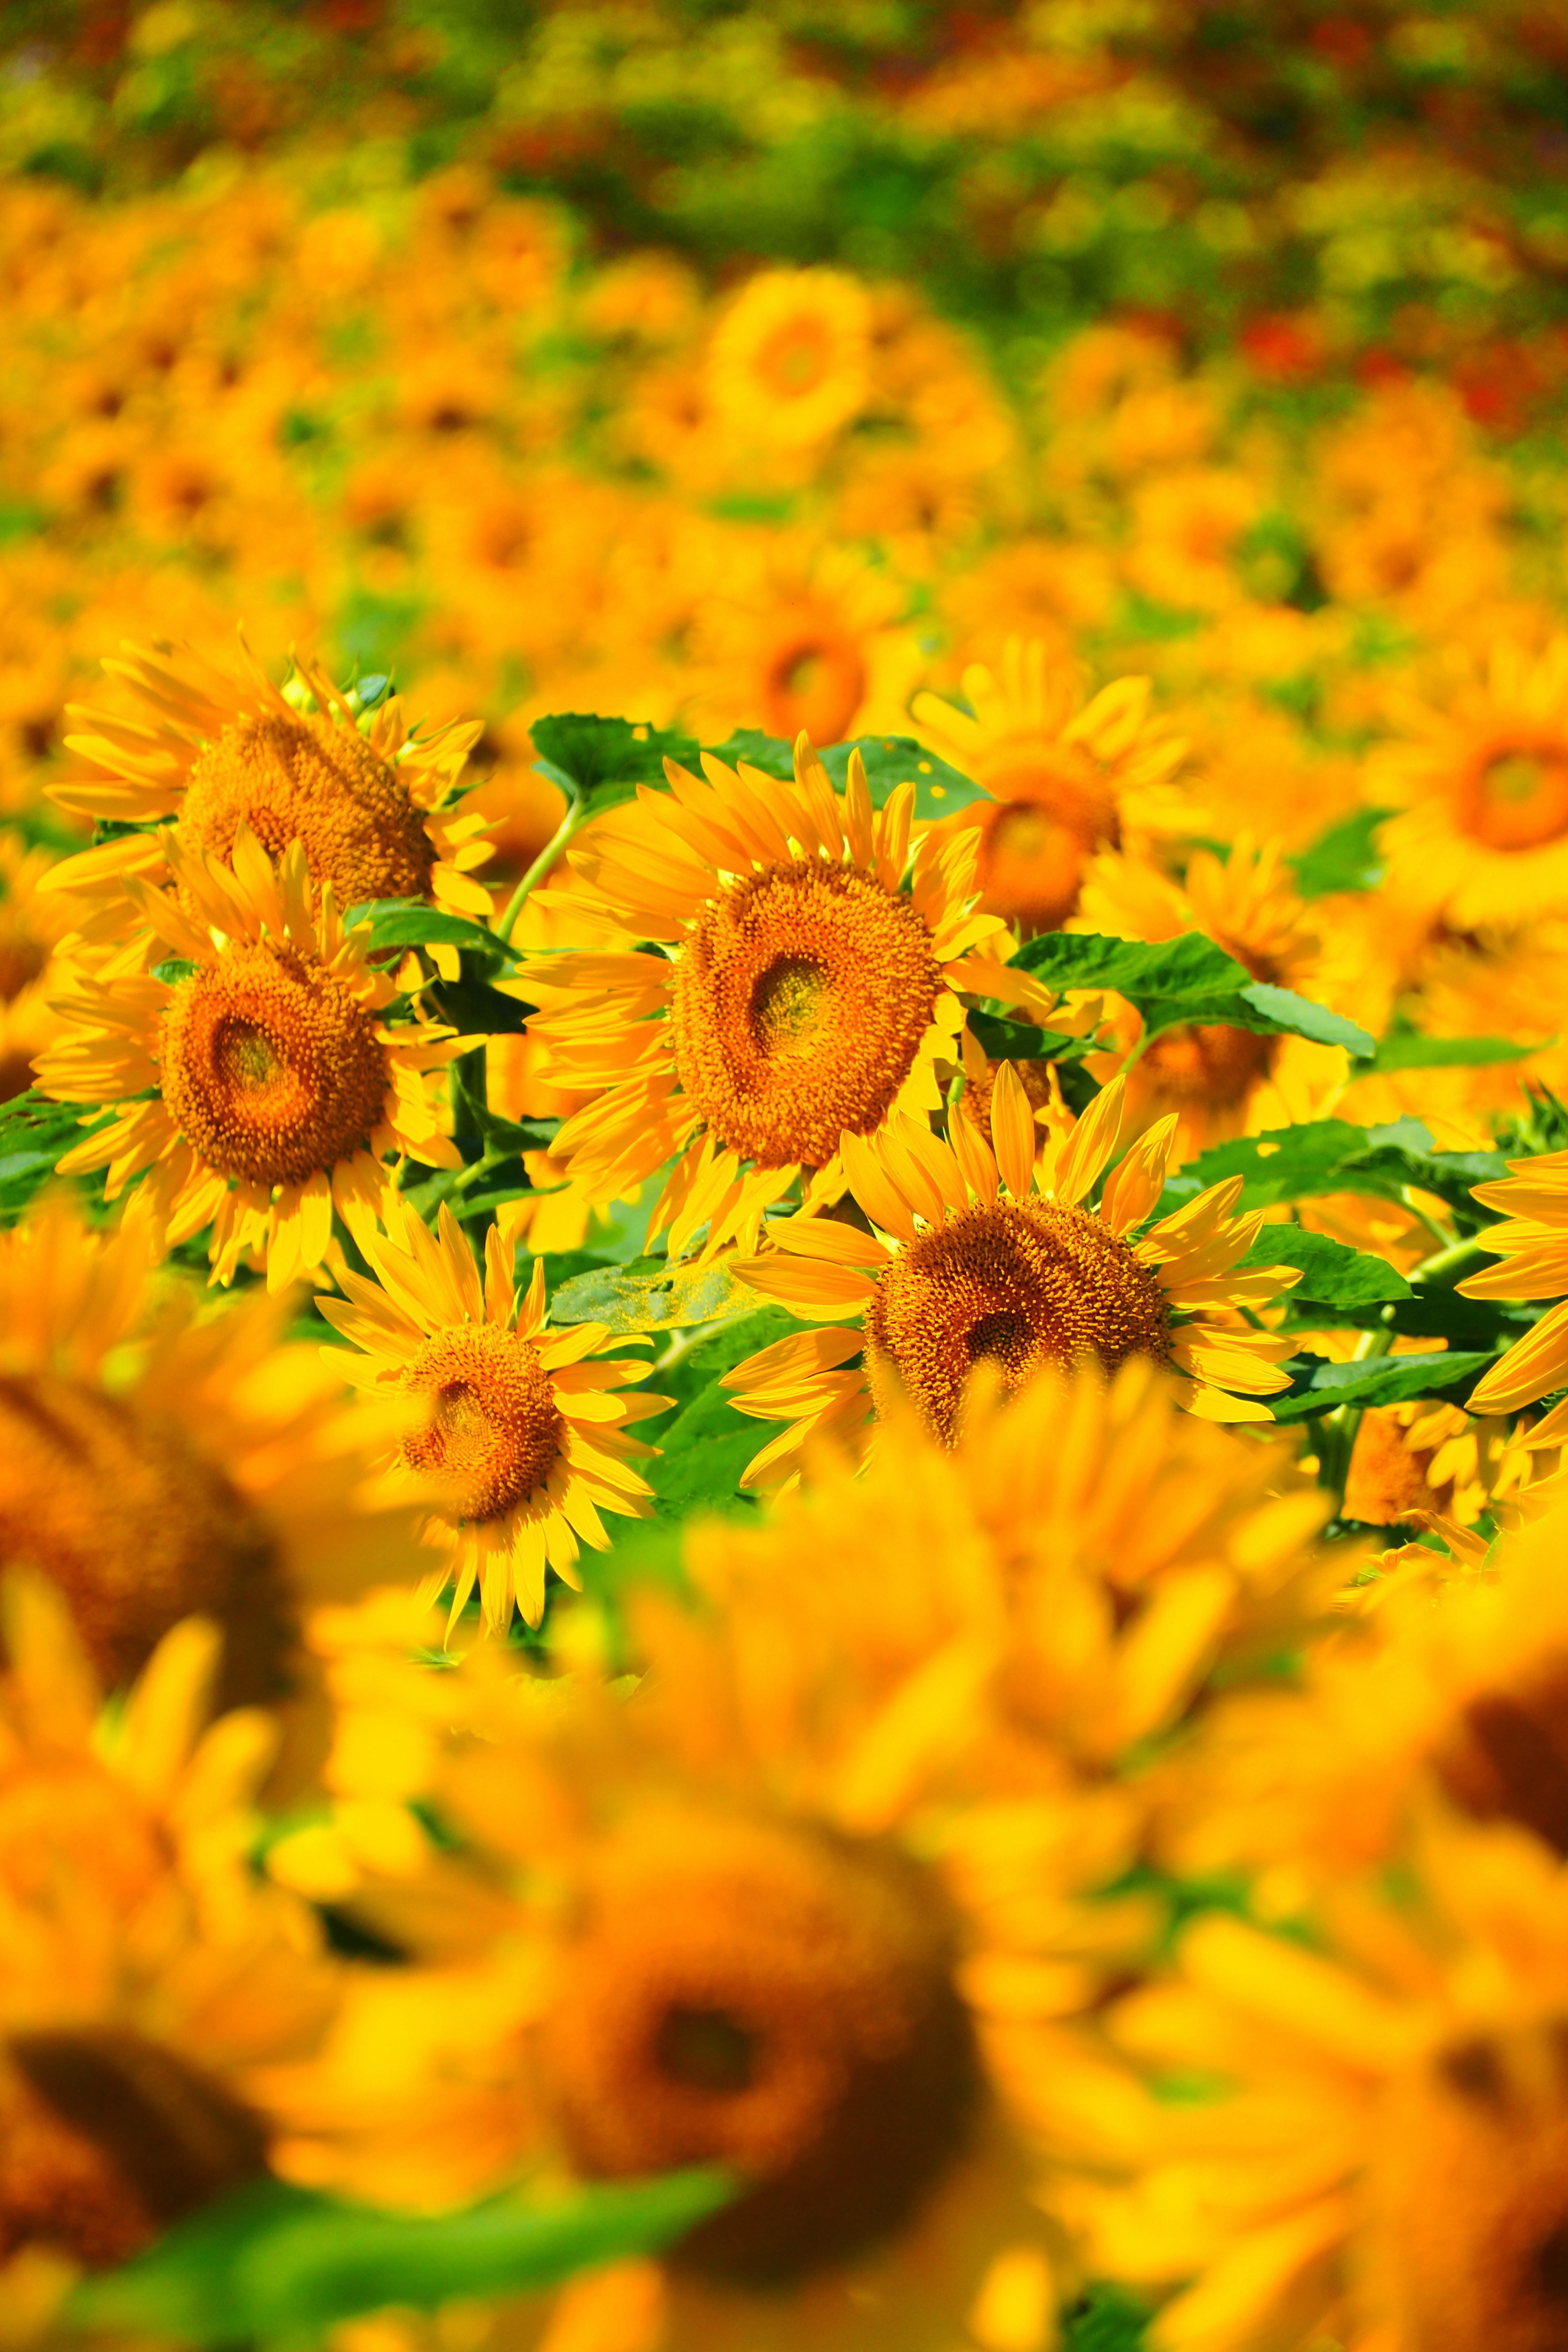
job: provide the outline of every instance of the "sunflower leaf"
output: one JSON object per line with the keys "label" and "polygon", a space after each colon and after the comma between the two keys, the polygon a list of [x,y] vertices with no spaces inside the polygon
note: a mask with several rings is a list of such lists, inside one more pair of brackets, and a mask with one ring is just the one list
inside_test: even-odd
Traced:
{"label": "sunflower leaf", "polygon": [[570,1277],[552,1295],[551,1312],[554,1321],[568,1324],[601,1321],[615,1332],[642,1332],[709,1323],[752,1311],[755,1295],[735,1281],[722,1259],[707,1265],[673,1265],[662,1255],[580,1273]]}
{"label": "sunflower leaf", "polygon": [[1439,1350],[1411,1356],[1340,1362],[1299,1359],[1281,1367],[1294,1375],[1291,1391],[1268,1400],[1276,1422],[1295,1423],[1344,1404],[1364,1407],[1432,1398],[1447,1398],[1459,1390],[1461,1402],[1477,1379],[1496,1359],[1490,1352]]}
{"label": "sunflower leaf", "polygon": [[84,1116],[81,1105],[58,1102],[31,1090],[0,1105],[0,1225],[8,1225],[23,1216],[36,1196],[52,1179],[58,1162],[66,1153],[105,1125],[114,1114],[106,1111],[96,1118]]}
{"label": "sunflower leaf", "polygon": [[1292,1305],[1308,1302],[1330,1307],[1352,1307],[1407,1299],[1413,1295],[1406,1280],[1393,1265],[1377,1254],[1359,1251],[1327,1235],[1289,1225],[1269,1225],[1259,1234],[1240,1264],[1246,1267],[1274,1265],[1294,1266],[1302,1270],[1302,1280],[1289,1294]]}
{"label": "sunflower leaf", "polygon": [[1487,1221],[1471,1196],[1471,1187],[1506,1174],[1504,1158],[1492,1152],[1445,1152],[1434,1150],[1432,1136],[1421,1121],[1409,1118],[1369,1129],[1338,1118],[1307,1122],[1212,1147],[1168,1180],[1161,1206],[1167,1214],[1210,1184],[1239,1173],[1244,1179],[1238,1207],[1243,1213],[1340,1191],[1402,1202],[1409,1188],[1435,1194],[1470,1229]]}
{"label": "sunflower leaf", "polygon": [[1375,888],[1382,879],[1383,865],[1376,843],[1376,832],[1391,813],[1387,808],[1362,808],[1326,829],[1312,844],[1286,861],[1293,867],[1298,892],[1307,900],[1339,892],[1364,893]]}
{"label": "sunflower leaf", "polygon": [[685,734],[617,718],[573,713],[544,716],[531,723],[530,733],[537,756],[534,766],[586,814],[599,814],[634,797],[639,783],[664,784],[663,760],[668,756],[687,766],[696,764],[698,743]]}
{"label": "sunflower leaf", "polygon": [[[913,739],[896,736],[865,737],[820,749],[818,754],[837,791],[845,789],[851,751],[860,751],[873,804],[881,807],[900,782],[910,781],[916,786],[915,815],[927,823],[952,814],[985,796],[981,787]],[[741,760],[783,780],[794,776],[793,745],[755,730],[742,730],[711,749],[717,757],[731,764]]]}
{"label": "sunflower leaf", "polygon": [[363,943],[372,953],[429,944],[451,945],[486,957],[517,960],[522,952],[472,919],[409,899],[385,899],[363,903],[349,910],[344,919],[345,928],[353,930],[367,927],[371,937]]}
{"label": "sunflower leaf", "polygon": [[430,2217],[349,2204],[274,2181],[254,2185],[184,2223],[121,2271],[83,2283],[70,2300],[70,2318],[79,2326],[168,2333],[187,2345],[229,2344],[289,2333],[310,2336],[334,2323],[388,2305],[433,2310],[445,2301],[552,2286],[584,2268],[658,2250],[728,2200],[732,2187],[715,2168],[693,2168],[643,2182],[596,2186],[547,2205],[502,2199],[454,2214]]}
{"label": "sunflower leaf", "polygon": [[1097,1049],[1095,1038],[1042,1029],[1030,1024],[973,1012],[967,1024],[988,1058],[994,1060],[1044,1060],[1058,1062],[1072,1062]]}
{"label": "sunflower leaf", "polygon": [[1374,1052],[1374,1040],[1357,1024],[1288,990],[1255,981],[1245,966],[1200,932],[1189,931],[1165,941],[1147,942],[1093,935],[1044,934],[1022,945],[1013,961],[1056,989],[1106,988],[1124,996],[1140,1010],[1148,1037],[1185,1024],[1224,1024],[1266,1034],[1292,1034],[1365,1057]]}
{"label": "sunflower leaf", "polygon": [[1356,1076],[1377,1076],[1414,1068],[1486,1066],[1524,1060],[1556,1040],[1547,1039],[1536,1044],[1521,1044],[1496,1036],[1438,1037],[1410,1030],[1395,1031],[1378,1042],[1374,1055],[1357,1071]]}

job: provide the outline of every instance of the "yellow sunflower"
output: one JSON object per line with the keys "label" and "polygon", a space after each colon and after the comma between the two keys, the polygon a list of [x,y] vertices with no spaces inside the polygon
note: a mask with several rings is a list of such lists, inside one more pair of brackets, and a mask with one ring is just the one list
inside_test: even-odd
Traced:
{"label": "yellow sunflower", "polygon": [[[1196,929],[1241,962],[1254,980],[1310,994],[1316,1001],[1364,1008],[1364,968],[1353,955],[1334,956],[1292,885],[1279,840],[1262,844],[1241,833],[1223,862],[1206,849],[1194,853],[1182,885],[1139,859],[1103,851],[1088,866],[1079,905],[1083,928],[1110,936],[1160,941]],[[1172,1111],[1178,1117],[1176,1157],[1184,1161],[1215,1142],[1319,1116],[1345,1081],[1344,1053],[1301,1039],[1263,1035],[1224,1024],[1187,1024],[1163,1032],[1142,1051],[1128,1074],[1130,1117],[1137,1127]],[[1112,1025],[1118,1053],[1089,1063],[1097,1073],[1112,1073],[1142,1035],[1142,1021],[1128,1005]]]}
{"label": "yellow sunflower", "polygon": [[731,1237],[754,1238],[763,1212],[804,1177],[807,1206],[842,1193],[846,1134],[875,1157],[897,1108],[923,1114],[941,1106],[938,1066],[953,1058],[966,1021],[963,991],[1040,1007],[1050,1001],[1031,981],[1006,972],[1004,925],[973,911],[973,837],[943,845],[925,835],[909,856],[914,785],[901,785],[874,811],[858,754],[851,758],[847,794],[836,795],[804,736],[796,743],[794,784],[705,758],[706,783],[669,762],[671,793],[642,790],[637,802],[601,818],[570,858],[577,877],[570,890],[548,895],[555,910],[608,931],[606,950],[530,957],[519,981],[542,1010],[530,1026],[548,1049],[542,1075],[552,1085],[594,1096],[562,1128],[552,1149],[592,1202],[613,1200],[679,1155],[648,1224],[678,1256],[705,1224],[709,1254]]}
{"label": "yellow sunflower", "polygon": [[1510,639],[1494,646],[1484,666],[1473,661],[1458,675],[1441,708],[1406,698],[1402,713],[1410,740],[1384,747],[1368,766],[1369,796],[1401,810],[1381,831],[1391,892],[1443,911],[1457,929],[1513,924],[1530,917],[1568,909],[1568,636],[1557,636],[1535,656]]}
{"label": "yellow sunflower", "polygon": [[32,1083],[32,1066],[37,1054],[58,1034],[60,1024],[47,1001],[54,977],[50,970],[54,950],[70,924],[68,908],[43,896],[40,886],[57,861],[51,852],[43,848],[26,849],[15,834],[0,833],[0,1102],[26,1092]]}
{"label": "yellow sunflower", "polygon": [[1545,2352],[1563,2341],[1562,2248],[1568,2238],[1568,2102],[1562,2055],[1568,2027],[1568,1879],[1557,1856],[1512,1829],[1479,1830],[1440,1816],[1424,1824],[1400,1856],[1399,1879],[1343,1882],[1313,1917],[1307,1945],[1212,1911],[1179,1938],[1177,1979],[1130,1995],[1107,2021],[1154,2094],[1143,2114],[1144,2166],[1124,2189],[1087,2186],[1081,2210],[1097,2271],[1173,2293],[1147,2330],[1150,2352],[1238,2352],[1331,2346],[1351,2352]]}
{"label": "yellow sunflower", "polygon": [[91,1669],[58,1595],[46,1581],[13,1572],[0,1587],[8,1673],[0,1689],[0,2304],[7,2330],[32,2318],[40,2326],[76,2274],[119,2264],[198,2208],[266,2174],[277,2126],[267,2088],[268,2069],[308,2058],[330,2022],[341,1984],[311,1913],[250,1868],[255,1793],[271,1761],[277,1728],[259,1710],[229,1714],[206,1728],[207,1696],[218,1665],[216,1629],[190,1618],[164,1636],[121,1708],[101,1717]]}
{"label": "yellow sunflower", "polygon": [[308,1606],[349,1598],[381,1579],[416,1579],[424,1565],[416,1515],[374,1504],[363,1490],[388,1416],[346,1395],[310,1346],[288,1342],[289,1302],[252,1291],[216,1314],[197,1284],[158,1270],[151,1220],[134,1206],[114,1234],[90,1229],[61,1194],[0,1239],[0,1565],[29,1564],[61,1591],[100,1682],[123,1689],[173,1624],[197,1611],[218,1624],[226,1637],[218,1695],[224,1706],[287,1699],[288,1776],[297,1779],[321,1744],[313,1676],[300,1645],[300,1621]]}
{"label": "yellow sunflower", "polygon": [[[1502,1213],[1502,1220],[1478,1235],[1478,1244],[1502,1261],[1457,1286],[1462,1297],[1514,1300],[1559,1299],[1486,1373],[1468,1399],[1471,1410],[1480,1413],[1516,1412],[1562,1388],[1568,1380],[1568,1150],[1509,1162],[1510,1175],[1472,1189],[1481,1205]],[[1568,1437],[1568,1402],[1559,1402],[1534,1423],[1524,1439],[1531,1450],[1558,1446]]]}
{"label": "yellow sunflower", "polygon": [[[126,649],[128,657],[103,666],[132,688],[142,715],[135,719],[77,705],[68,713],[86,730],[65,740],[90,766],[88,773],[50,788],[59,805],[94,818],[147,826],[171,817],[180,850],[227,864],[245,829],[277,858],[300,841],[313,881],[331,885],[341,909],[386,898],[429,898],[455,911],[488,918],[490,897],[471,869],[488,858],[484,820],[450,804],[479,722],[447,725],[425,737],[410,732],[398,698],[384,700],[362,728],[346,698],[318,664],[295,661],[298,700],[277,688],[240,637],[244,674],[233,677],[187,646]],[[61,863],[47,886],[89,902],[89,935],[112,939],[125,927],[124,876],[132,873],[161,887],[171,878],[165,835],[137,834],[107,843]]]}
{"label": "yellow sunflower", "polygon": [[705,388],[712,411],[739,443],[805,450],[830,438],[865,406],[870,394],[870,303],[864,289],[853,278],[827,268],[780,269],[759,272],[742,289],[715,330],[706,360]]}
{"label": "yellow sunflower", "polygon": [[916,697],[910,708],[921,737],[982,787],[989,797],[952,822],[976,835],[983,905],[1031,932],[1058,928],[1076,911],[1087,862],[1100,849],[1138,846],[1150,837],[1196,827],[1199,816],[1168,782],[1186,746],[1148,715],[1149,680],[1124,678],[1104,688],[1081,707],[1072,670],[1050,666],[1043,642],[1010,639],[1005,650],[1000,682],[980,664],[964,670],[962,683],[973,717],[930,692]]}
{"label": "yellow sunflower", "polygon": [[[1451,1574],[1435,1591],[1432,1574],[1390,1575],[1364,1590],[1374,1605],[1307,1654],[1300,1687],[1238,1695],[1220,1703],[1172,1789],[1165,1843],[1183,1868],[1203,1874],[1247,1864],[1267,1872],[1279,1900],[1387,1862],[1433,1796],[1474,1821],[1512,1822],[1568,1861],[1568,1743],[1562,1727],[1568,1690],[1568,1597],[1561,1570],[1568,1515],[1562,1503],[1507,1536],[1486,1580],[1475,1574],[1489,1548],[1476,1538],[1470,1573]],[[1442,1556],[1418,1550],[1409,1564],[1441,1570]]]}
{"label": "yellow sunflower", "polygon": [[424,1965],[354,1995],[333,2050],[299,2074],[288,2162],[296,2179],[426,2206],[492,2190],[544,2163],[592,2180],[637,2177],[709,2158],[732,2167],[743,2191],[657,2263],[621,2264],[574,2283],[550,2309],[536,2299],[487,2314],[493,2345],[568,2340],[587,2351],[826,2346],[833,2352],[1045,2352],[1075,2281],[1070,2250],[1050,2216],[1054,2172],[1113,2126],[1088,2012],[1159,1924],[1146,1895],[1105,1894],[1134,1855],[1137,1808],[1120,1787],[1079,1788],[1041,1765],[993,1784],[991,1691],[1010,1661],[1006,1578],[951,1463],[910,1426],[902,1453],[870,1488],[849,1474],[772,1522],[692,1533],[685,1554],[699,1608],[646,1589],[630,1594],[626,1631],[643,1676],[634,1691],[602,1681],[586,1612],[571,1621],[570,1678],[540,1678],[499,1646],[473,1650],[445,1681],[443,1723],[420,1701],[409,1741],[397,1737],[395,1685],[379,1675],[362,1720],[362,1756],[377,1741],[389,1788],[426,1796],[448,1832],[448,1850],[362,1891],[365,1916],[406,1940]]}
{"label": "yellow sunflower", "polygon": [[[61,1173],[107,1169],[109,1198],[134,1181],[165,1224],[170,1246],[210,1225],[215,1278],[227,1283],[246,1253],[263,1255],[274,1291],[323,1262],[335,1208],[353,1232],[370,1231],[396,1192],[384,1158],[395,1150],[435,1167],[458,1167],[427,1077],[465,1048],[450,1030],[416,1022],[390,1026],[377,1018],[398,992],[344,929],[329,885],[312,893],[303,845],[296,841],[277,868],[244,826],[235,836],[232,870],[170,838],[167,856],[179,893],[164,895],[133,876],[125,883],[146,928],[92,971],[80,971],[57,1003],[68,1032],[37,1063],[39,1089],[58,1100],[117,1108],[112,1124],[64,1156]],[[160,977],[159,950],[192,967],[184,976]]]}
{"label": "yellow sunflower", "polygon": [[723,1377],[740,1412],[790,1425],[751,1463],[744,1484],[762,1484],[793,1470],[803,1446],[820,1431],[849,1441],[900,1391],[908,1393],[939,1443],[952,1443],[971,1374],[985,1360],[1014,1390],[1044,1367],[1093,1357],[1110,1373],[1140,1355],[1172,1368],[1188,1409],[1215,1421],[1270,1421],[1263,1398],[1289,1384],[1277,1364],[1291,1345],[1245,1321],[1239,1311],[1269,1306],[1297,1277],[1290,1269],[1237,1270],[1262,1220],[1234,1215],[1240,1178],[1212,1186],[1131,1242],[1127,1237],[1149,1217],[1163,1193],[1175,1121],[1168,1116],[1131,1148],[1108,1180],[1098,1209],[1083,1205],[1117,1155],[1126,1102],[1123,1080],[1105,1087],[1070,1132],[1051,1143],[1037,1169],[1035,1121],[1021,1082],[1005,1064],[993,1087],[990,1143],[960,1117],[944,1143],[910,1118],[895,1121],[879,1156],[847,1138],[844,1153],[851,1188],[876,1231],[813,1216],[774,1221],[767,1252],[735,1261],[736,1275],[801,1318],[829,1315],[851,1328],[820,1328],[776,1342]]}
{"label": "yellow sunflower", "polygon": [[356,1385],[384,1393],[392,1389],[428,1415],[395,1441],[385,1492],[409,1500],[435,1490],[438,1504],[426,1522],[425,1540],[447,1555],[426,1586],[430,1598],[451,1580],[453,1621],[478,1585],[487,1627],[504,1631],[515,1602],[531,1624],[542,1616],[547,1564],[575,1587],[580,1539],[601,1550],[610,1542],[598,1513],[647,1516],[649,1488],[632,1463],[657,1451],[629,1436],[630,1424],[667,1409],[668,1399],[617,1393],[647,1375],[647,1364],[605,1354],[612,1334],[596,1322],[545,1329],[544,1262],[535,1258],[529,1290],[520,1302],[513,1282],[513,1244],[492,1224],[487,1237],[483,1283],[463,1231],[445,1203],[435,1235],[409,1210],[389,1211],[387,1238],[365,1236],[359,1244],[378,1279],[373,1283],[345,1272],[340,1278],[348,1299],[319,1298],[321,1313],[365,1354],[361,1359],[326,1350],[329,1361]]}

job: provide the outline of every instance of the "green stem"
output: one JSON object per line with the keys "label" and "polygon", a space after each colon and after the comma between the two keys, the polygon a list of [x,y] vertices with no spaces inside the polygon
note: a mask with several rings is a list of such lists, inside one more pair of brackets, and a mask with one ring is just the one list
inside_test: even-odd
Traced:
{"label": "green stem", "polygon": [[[1336,1516],[1342,1513],[1352,1456],[1365,1407],[1345,1403],[1324,1416],[1320,1425],[1319,1481],[1334,1494]],[[1363,1332],[1352,1360],[1363,1363],[1389,1355],[1395,1335],[1391,1322]]]}
{"label": "green stem", "polygon": [[1487,1256],[1497,1255],[1489,1246],[1484,1230],[1481,1234],[1447,1245],[1418,1265],[1407,1278],[1412,1284],[1420,1283],[1429,1287],[1454,1288]]}
{"label": "green stem", "polygon": [[574,800],[568,807],[554,834],[521,878],[495,930],[498,940],[510,943],[516,923],[530,896],[586,819],[583,803]]}

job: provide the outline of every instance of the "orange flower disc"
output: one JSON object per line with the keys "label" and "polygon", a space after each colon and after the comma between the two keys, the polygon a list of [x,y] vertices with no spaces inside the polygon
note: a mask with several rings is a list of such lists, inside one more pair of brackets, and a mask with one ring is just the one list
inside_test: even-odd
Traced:
{"label": "orange flower disc", "polygon": [[1097,850],[1120,846],[1121,830],[1117,796],[1077,746],[1033,747],[1013,758],[1000,758],[986,772],[987,789],[996,797],[980,817],[981,839],[978,871],[987,908],[1037,930],[1058,928],[1076,908],[1087,861]]}
{"label": "orange flower disc", "polygon": [[357,1151],[384,1116],[389,1087],[386,1061],[371,1018],[340,981],[289,950],[236,944],[219,965],[202,970],[177,985],[162,1024],[163,1096],[181,1133],[209,1166],[223,1174],[264,1183],[300,1184]]}
{"label": "orange flower disc", "polygon": [[310,872],[318,883],[331,883],[340,908],[349,908],[381,898],[427,896],[436,856],[423,811],[415,805],[401,772],[356,731],[322,716],[271,711],[237,717],[195,758],[177,822],[181,839],[227,864],[239,825],[246,824],[272,856],[280,856],[294,839],[303,842]]}
{"label": "orange flower disc", "polygon": [[510,1330],[489,1325],[451,1328],[428,1339],[404,1371],[400,1386],[431,1400],[429,1426],[403,1439],[403,1453],[410,1467],[435,1476],[451,1490],[450,1506],[459,1519],[480,1522],[500,1517],[542,1488],[562,1454],[566,1424],[535,1345]]}
{"label": "orange flower disc", "polygon": [[824,1831],[684,1813],[665,1822],[637,1822],[597,1854],[562,1955],[561,1994],[541,2029],[538,2050],[548,2095],[574,2161],[591,2179],[637,2177],[698,2161],[729,2164],[756,2185],[686,2239],[672,2259],[708,2274],[756,2284],[776,2284],[847,2257],[897,2230],[963,2147],[978,2095],[979,2069],[967,2013],[952,1981],[953,1935],[939,1887],[897,1850]]}
{"label": "orange flower disc", "polygon": [[1568,835],[1568,740],[1559,729],[1529,739],[1521,733],[1482,744],[1464,764],[1457,779],[1456,811],[1461,829],[1493,849],[1517,852],[1542,846]]}
{"label": "orange flower disc", "polygon": [[129,1684],[169,1627],[195,1612],[216,1618],[226,1628],[222,1696],[226,1706],[276,1696],[288,1610],[272,1538],[261,1519],[215,1465],[199,1454],[174,1419],[40,1370],[0,1378],[0,1560],[27,1562],[60,1586],[101,1683],[110,1689]]}
{"label": "orange flower disc", "polygon": [[1047,1365],[1062,1368],[1092,1355],[1112,1372],[1135,1353],[1165,1361],[1170,1349],[1168,1306],[1155,1273],[1096,1218],[1079,1210],[1033,1199],[974,1205],[948,1216],[901,1246],[878,1286],[865,1321],[867,1377],[879,1413],[896,1385],[909,1393],[939,1443],[953,1444],[963,1390],[977,1361],[994,1363],[1009,1393]]}
{"label": "orange flower disc", "polygon": [[678,961],[673,1003],[676,1058],[682,1086],[719,1142],[762,1168],[824,1165],[835,1156],[842,1133],[868,1134],[884,1119],[911,1071],[943,986],[930,930],[904,897],[854,867],[794,861],[772,865],[736,885],[703,911]]}
{"label": "orange flower disc", "polygon": [[1255,1085],[1268,1072],[1276,1055],[1277,1040],[1227,1024],[1187,1024],[1164,1032],[1154,1040],[1142,1058],[1142,1071],[1161,1103],[1177,1109],[1230,1108],[1246,1101]]}

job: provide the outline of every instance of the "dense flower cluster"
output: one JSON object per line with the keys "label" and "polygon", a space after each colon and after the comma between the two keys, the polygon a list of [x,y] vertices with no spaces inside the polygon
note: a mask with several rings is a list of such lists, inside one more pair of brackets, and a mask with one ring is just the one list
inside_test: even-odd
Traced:
{"label": "dense flower cluster", "polygon": [[[1546,119],[1538,16],[1304,9],[1292,65],[1203,9],[614,9],[474,7],[159,4],[47,11],[9,52],[0,205],[8,346],[0,405],[0,2352],[252,2343],[416,2352],[1551,2352],[1568,2290],[1568,593],[1549,293],[1567,234],[1497,129]],[[1356,170],[1319,143],[1331,100],[1363,139]]]}

